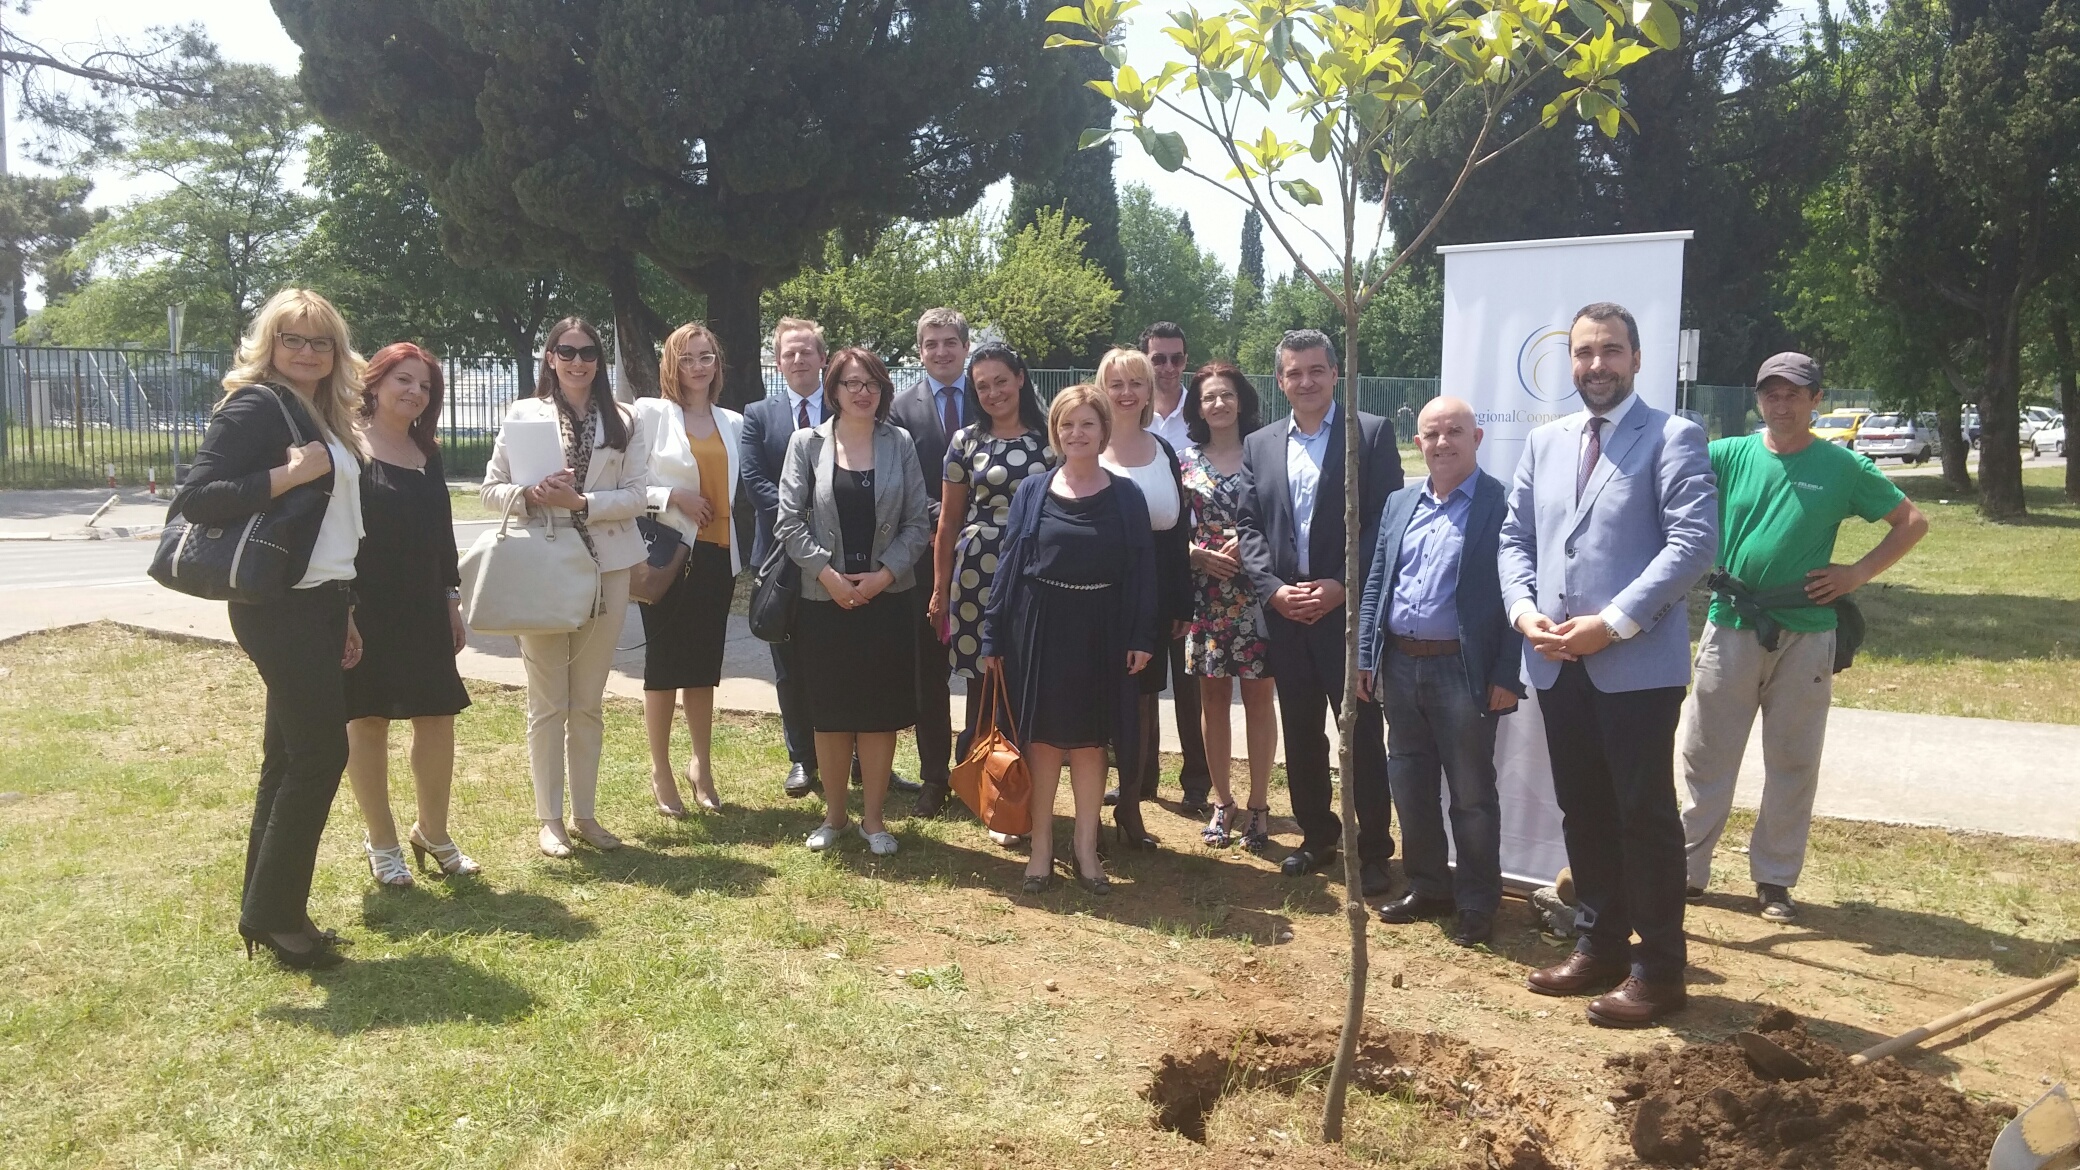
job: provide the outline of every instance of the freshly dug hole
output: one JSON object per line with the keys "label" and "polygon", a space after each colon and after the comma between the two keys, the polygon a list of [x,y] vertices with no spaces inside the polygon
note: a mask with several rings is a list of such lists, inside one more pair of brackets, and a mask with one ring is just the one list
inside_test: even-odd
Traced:
{"label": "freshly dug hole", "polygon": [[[1413,1031],[1381,1030],[1367,1033],[1360,1044],[1352,1079],[1352,1091],[1388,1095],[1417,1106],[1465,1142],[1466,1166],[1510,1170],[1552,1170],[1545,1130],[1516,1089],[1517,1070],[1496,1053],[1475,1048],[1451,1037]],[[1208,1118],[1224,1095],[1262,1088],[1289,1094],[1326,1085],[1336,1046],[1336,1031],[1324,1028],[1281,1030],[1194,1025],[1182,1032],[1170,1051],[1160,1058],[1144,1095],[1156,1111],[1156,1125],[1205,1144]]]}
{"label": "freshly dug hole", "polygon": [[1941,1082],[1890,1061],[1852,1067],[1848,1055],[1807,1036],[1803,1022],[1787,1010],[1767,1009],[1754,1028],[1819,1070],[1813,1078],[1777,1083],[1755,1073],[1736,1043],[1696,1044],[1676,1051],[1662,1045],[1648,1051],[1611,1057],[1606,1064],[1618,1074],[1633,1151],[1650,1164],[1716,1170],[1855,1168],[1859,1170],[1975,1170],[1984,1165],[1996,1134],[2014,1109],[1977,1104]]}

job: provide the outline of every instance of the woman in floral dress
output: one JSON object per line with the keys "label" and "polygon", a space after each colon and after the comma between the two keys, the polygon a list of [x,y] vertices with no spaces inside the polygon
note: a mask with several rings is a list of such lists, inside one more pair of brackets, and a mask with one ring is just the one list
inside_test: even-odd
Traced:
{"label": "woman in floral dress", "polygon": [[[1202,835],[1208,846],[1223,847],[1238,829],[1244,846],[1256,852],[1269,844],[1268,782],[1277,738],[1274,685],[1266,664],[1267,645],[1260,605],[1246,575],[1240,573],[1235,523],[1242,478],[1242,438],[1260,425],[1260,406],[1254,387],[1235,366],[1217,361],[1198,370],[1185,394],[1184,415],[1193,445],[1181,457],[1187,511],[1193,523],[1189,554],[1193,573],[1194,607],[1185,650],[1187,672],[1199,679],[1204,740],[1215,796],[1214,812]],[[1231,790],[1231,682],[1239,679],[1245,713],[1250,789],[1247,809],[1237,809]]]}
{"label": "woman in floral dress", "polygon": [[[935,628],[944,632],[952,672],[972,681],[980,677],[978,658],[983,613],[988,603],[1013,496],[1024,478],[1055,467],[1056,455],[1046,442],[1045,415],[1019,355],[1007,345],[991,342],[976,349],[969,359],[967,416],[985,420],[959,430],[949,443],[944,469],[941,512],[935,543],[935,583],[927,612]],[[966,721],[956,748],[956,759],[966,757],[978,719],[982,686],[971,681],[967,689]]]}

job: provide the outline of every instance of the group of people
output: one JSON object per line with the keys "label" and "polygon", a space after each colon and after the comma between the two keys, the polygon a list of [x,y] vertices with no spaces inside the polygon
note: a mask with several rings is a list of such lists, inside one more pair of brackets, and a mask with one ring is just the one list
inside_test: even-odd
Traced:
{"label": "group of people", "polygon": [[[784,387],[738,413],[719,405],[726,358],[709,328],[689,322],[664,341],[657,398],[616,402],[597,330],[575,317],[550,327],[536,390],[506,417],[557,425],[564,469],[521,484],[502,430],[480,488],[487,508],[566,523],[597,563],[598,605],[572,632],[524,636],[529,760],[544,855],[621,846],[596,818],[604,691],[636,566],[668,528],[689,552],[663,594],[643,604],[645,722],[656,811],[671,818],[724,807],[708,746],[731,601],[742,569],[786,557],[800,572],[789,637],[770,646],[794,798],[822,789],[825,814],[805,845],[827,851],[855,833],[876,856],[896,853],[887,794],[912,790],[915,816],[937,816],[976,726],[992,720],[1015,737],[1034,779],[1026,893],[1045,891],[1064,869],[1090,894],[1110,892],[1099,845],[1106,804],[1122,849],[1157,848],[1141,814],[1160,776],[1158,694],[1174,694],[1184,808],[1205,818],[1205,845],[1270,848],[1270,765],[1282,729],[1296,847],[1280,863],[1288,877],[1328,867],[1341,846],[1325,720],[1351,701],[1358,870],[1365,897],[1389,895],[1393,814],[1402,816],[1407,891],[1379,909],[1388,924],[1447,917],[1456,943],[1487,942],[1502,892],[1497,726],[1536,687],[1579,907],[1576,953],[1528,979],[1543,994],[1599,993],[1588,1013],[1599,1024],[1642,1025],[1683,1004],[1683,901],[1703,894],[1754,713],[1766,719],[1767,782],[1749,859],[1764,917],[1791,920],[1835,661],[1835,603],[1911,549],[1927,522],[1867,460],[1813,438],[1807,424],[1822,395],[1817,364],[1797,353],[1770,358],[1756,378],[1762,432],[1709,445],[1698,425],[1637,400],[1638,326],[1620,305],[1589,304],[1570,326],[1574,381],[1586,409],[1535,429],[1507,486],[1477,465],[1483,430],[1467,402],[1435,398],[1414,419],[1425,476],[1407,484],[1391,421],[1337,405],[1340,361],[1325,334],[1296,329],[1277,346],[1275,378],[1290,414],[1267,426],[1253,382],[1223,361],[1189,371],[1184,332],[1159,322],[1044,405],[1019,353],[997,342],[974,347],[961,313],[935,307],[916,323],[923,377],[899,391],[880,357],[858,346],[831,350],[815,321],[782,317],[770,341]],[[338,311],[316,293],[287,289],[257,314],[175,509],[196,523],[235,523],[306,482],[330,485],[304,577],[285,601],[231,605],[233,629],[267,685],[265,755],[250,844],[240,933],[297,968],[337,963],[336,939],[305,911],[319,836],[343,770],[365,817],[365,856],[377,882],[410,885],[403,848],[447,875],[479,871],[446,831],[454,716],[470,702],[453,663],[465,637],[437,427],[443,392],[438,361],[407,342],[360,360]],[[418,821],[401,838],[388,806],[388,723],[410,719]],[[1836,530],[1849,515],[1888,522],[1893,531],[1856,565],[1830,565]],[[1693,664],[1685,599],[1715,564],[1712,614]],[[1070,859],[1057,865],[1052,820],[1064,765],[1075,810]],[[1346,606],[1359,606],[1358,690],[1344,695]],[[1231,704],[1241,691],[1248,788],[1232,778]],[[919,778],[893,773],[898,732],[915,728]],[[950,676],[966,678],[967,720],[957,741],[949,714]],[[683,709],[693,750],[684,774],[670,759],[674,724]],[[1346,565],[1345,501],[1357,496],[1359,565]],[[1675,787],[1676,732],[1685,704],[1683,807]],[[291,411],[319,441],[291,445]],[[850,822],[850,784],[864,789],[862,817]]]}

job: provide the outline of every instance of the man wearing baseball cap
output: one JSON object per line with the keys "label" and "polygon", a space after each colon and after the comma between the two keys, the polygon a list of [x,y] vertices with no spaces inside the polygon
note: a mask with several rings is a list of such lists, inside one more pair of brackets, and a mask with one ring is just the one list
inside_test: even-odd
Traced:
{"label": "man wearing baseball cap", "polygon": [[[1764,361],[1756,377],[1755,398],[1763,432],[1713,441],[1708,455],[1719,486],[1720,546],[1709,615],[1698,648],[1680,748],[1687,794],[1683,815],[1690,897],[1700,898],[1709,882],[1713,851],[1725,827],[1743,754],[1756,713],[1762,712],[1766,782],[1750,843],[1749,864],[1763,918],[1788,923],[1798,914],[1789,894],[1803,865],[1836,664],[1837,602],[1896,563],[1927,533],[1927,519],[1865,456],[1814,438],[1809,424],[1823,397],[1818,363],[1805,354],[1786,351]],[[1881,542],[1853,565],[1831,564],[1839,527],[1851,516],[1892,526]]]}

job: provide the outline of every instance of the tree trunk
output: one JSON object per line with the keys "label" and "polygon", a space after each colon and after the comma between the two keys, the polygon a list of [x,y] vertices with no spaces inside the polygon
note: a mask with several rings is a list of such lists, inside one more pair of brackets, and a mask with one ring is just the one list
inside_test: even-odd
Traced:
{"label": "tree trunk", "polygon": [[721,402],[737,410],[766,396],[767,389],[762,370],[762,353],[765,341],[761,326],[760,297],[764,283],[748,265],[720,261],[693,271],[694,284],[706,295],[708,316],[706,323],[721,343],[725,367],[725,381]]}
{"label": "tree trunk", "polygon": [[1980,513],[1988,519],[2000,521],[2018,519],[2027,515],[2021,475],[2019,400],[2020,349],[2018,328],[2013,313],[1989,322],[1986,339],[1986,371],[1980,398],[1981,443],[1980,450]]}
{"label": "tree trunk", "polygon": [[534,348],[535,325],[521,321],[519,315],[509,307],[501,306],[494,310],[516,370],[516,395],[521,398],[533,393],[537,382],[536,356]]}
{"label": "tree trunk", "polygon": [[1963,429],[1961,415],[1968,390],[1957,371],[1947,360],[1942,366],[1943,381],[1937,393],[1936,412],[1941,443],[1940,459],[1946,488],[1958,495],[1970,494],[1974,490],[1968,467],[1970,443]]}
{"label": "tree trunk", "polygon": [[2080,458],[2076,458],[2071,447],[2070,437],[2073,421],[2080,416],[2080,371],[2076,371],[2076,363],[2067,308],[2062,304],[2054,304],[2050,313],[2050,327],[2058,368],[2060,410],[2066,421],[2066,453],[2064,492],[2067,502],[2080,503]]}
{"label": "tree trunk", "polygon": [[661,320],[642,299],[634,256],[618,257],[608,268],[608,287],[614,311],[616,348],[626,386],[616,388],[632,398],[654,397],[659,394],[658,371],[658,347],[662,339]]}
{"label": "tree trunk", "polygon": [[1324,1141],[1340,1142],[1347,1091],[1362,1031],[1369,968],[1368,911],[1364,901],[1355,796],[1355,733],[1360,712],[1357,685],[1359,618],[1366,573],[1361,557],[1362,445],[1357,415],[1359,320],[1347,264],[1345,270],[1346,300],[1341,415],[1344,425],[1344,495],[1345,569],[1343,698],[1339,715],[1338,783],[1346,909],[1351,947],[1346,1010],[1326,1096],[1323,1124]]}

